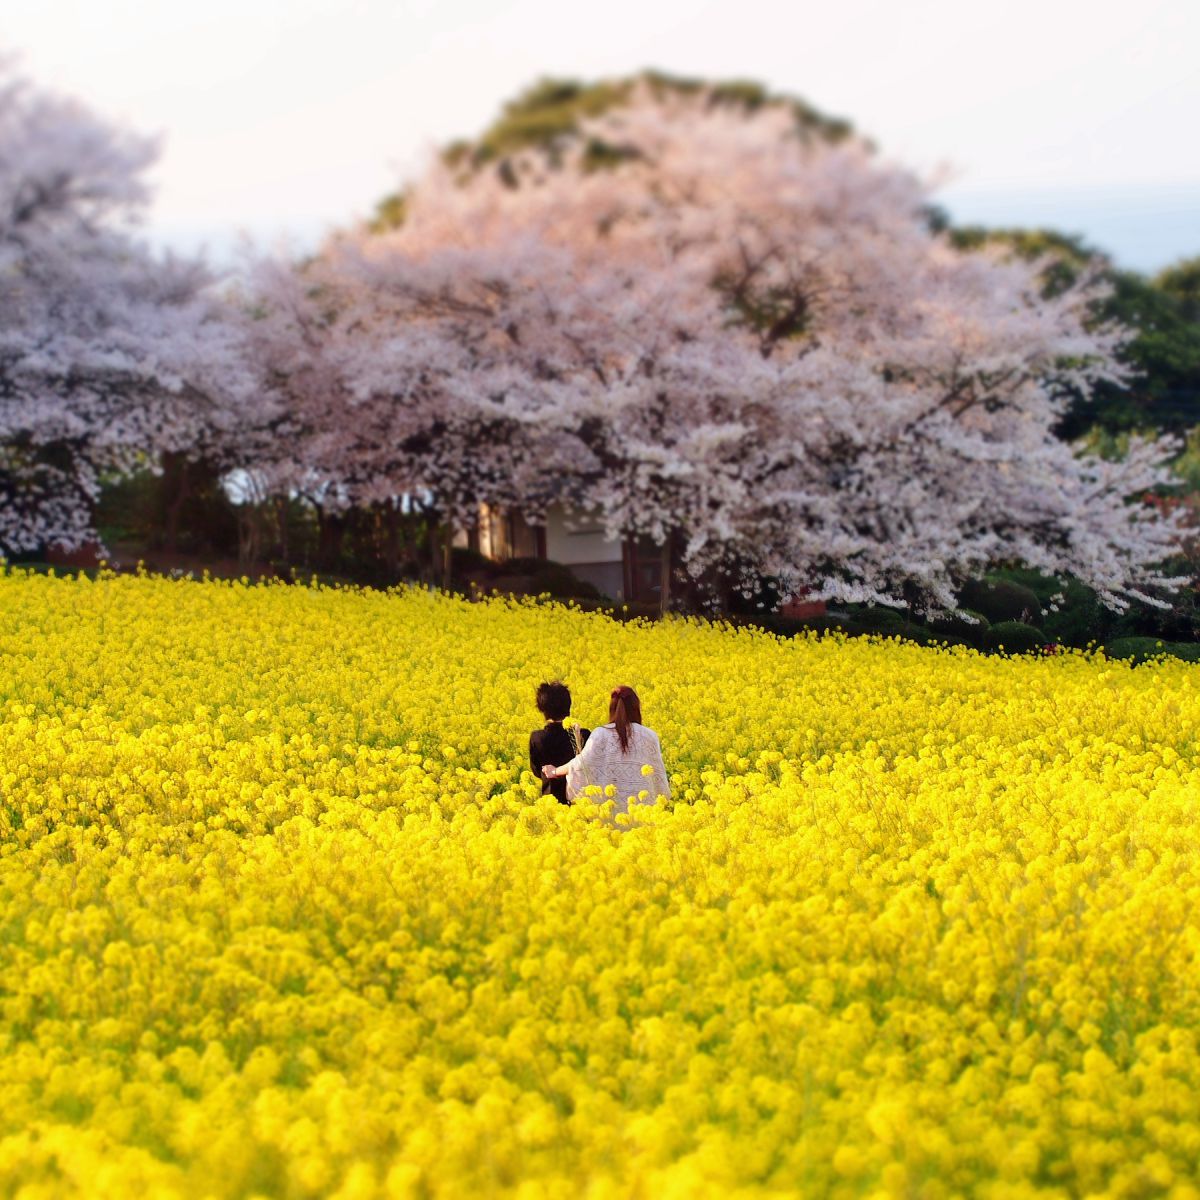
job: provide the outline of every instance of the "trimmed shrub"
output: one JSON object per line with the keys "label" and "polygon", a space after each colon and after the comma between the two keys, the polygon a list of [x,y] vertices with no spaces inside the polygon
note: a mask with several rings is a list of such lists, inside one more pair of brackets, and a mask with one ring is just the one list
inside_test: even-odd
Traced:
{"label": "trimmed shrub", "polygon": [[889,638],[896,638],[922,645],[928,644],[932,639],[929,630],[925,627],[912,622],[902,621],[897,623],[884,623],[876,627],[865,628],[861,625],[850,623],[845,627],[848,634],[854,636]]}
{"label": "trimmed shrub", "polygon": [[1167,648],[1161,640],[1151,637],[1125,637],[1116,639],[1104,647],[1105,655],[1112,659],[1120,659],[1140,663],[1164,653]]}
{"label": "trimmed shrub", "polygon": [[544,591],[558,599],[573,598],[599,599],[602,594],[594,584],[580,579],[566,568],[562,568],[558,571],[543,573],[534,577],[538,591]]}
{"label": "trimmed shrub", "polygon": [[579,579],[567,568],[556,564],[553,568],[534,574],[535,591],[546,592],[557,599],[576,598],[598,599],[601,595],[599,589],[592,583]]}
{"label": "trimmed shrub", "polygon": [[862,634],[876,633],[886,635],[895,633],[909,622],[905,614],[897,610],[880,606],[866,606],[849,611],[847,628],[853,633]]}
{"label": "trimmed shrub", "polygon": [[528,596],[535,595],[544,589],[537,587],[533,576],[506,573],[494,577],[484,582],[481,586],[483,591],[488,592],[493,590],[518,596]]}
{"label": "trimmed shrub", "polygon": [[784,637],[791,637],[802,632],[807,626],[804,622],[775,613],[763,613],[752,616],[746,615],[737,615],[731,619],[731,623],[746,628],[755,628]]}
{"label": "trimmed shrub", "polygon": [[619,620],[629,621],[637,619],[657,619],[660,615],[660,608],[657,603],[649,602],[631,602],[627,604],[617,606],[614,610],[612,615]]}
{"label": "trimmed shrub", "polygon": [[960,614],[949,614],[929,619],[927,625],[931,640],[964,644],[981,649],[991,624],[982,614],[965,610],[966,614],[975,618],[974,622],[968,621]]}
{"label": "trimmed shrub", "polygon": [[1060,590],[1065,594],[1057,612],[1046,611],[1041,624],[1048,640],[1071,646],[1084,647],[1091,643],[1099,643],[1109,636],[1113,623],[1114,614],[1103,605],[1094,591],[1075,579],[1070,579]]}
{"label": "trimmed shrub", "polygon": [[597,613],[613,616],[616,608],[615,602],[601,596],[599,597],[574,597],[568,598],[573,606],[581,611]]}
{"label": "trimmed shrub", "polygon": [[986,579],[969,581],[960,591],[959,598],[962,607],[980,613],[991,623],[1016,622],[1031,624],[1041,623],[1042,606],[1036,594],[1029,587],[1001,578],[991,576]]}
{"label": "trimmed shrub", "polygon": [[525,556],[526,557],[512,557],[506,560],[501,564],[505,573],[528,575],[533,575],[537,574],[548,566],[556,567],[562,565],[551,560]]}
{"label": "trimmed shrub", "polygon": [[462,576],[472,576],[489,579],[494,578],[501,573],[501,565],[490,559],[477,550],[466,547],[454,546],[451,551],[451,567],[454,578]]}
{"label": "trimmed shrub", "polygon": [[530,590],[533,594],[546,593],[557,599],[573,598],[600,599],[602,594],[596,586],[580,579],[566,565],[553,561],[527,557],[518,557],[506,561],[503,565],[504,573],[516,576],[527,576],[531,579]]}
{"label": "trimmed shrub", "polygon": [[1172,656],[1186,662],[1193,663],[1200,662],[1200,643],[1186,643],[1172,642],[1165,647]]}
{"label": "trimmed shrub", "polygon": [[797,622],[799,628],[796,632],[803,633],[809,632],[820,633],[830,633],[847,630],[847,621],[841,617],[827,613],[822,616],[802,619]]}
{"label": "trimmed shrub", "polygon": [[1064,590],[1064,585],[1056,578],[1032,568],[1012,567],[988,572],[986,580],[992,582],[1007,582],[1024,587],[1034,593],[1043,609],[1048,606],[1053,596]]}
{"label": "trimmed shrub", "polygon": [[[1008,568],[989,573],[988,581],[1004,581],[1027,588],[1035,594],[1042,608],[1042,619],[1038,623],[1047,636],[1046,641],[1081,647],[1100,642],[1113,633],[1114,613],[1103,605],[1096,592],[1076,578],[1069,576],[1062,580],[1030,568]],[[1055,597],[1062,595],[1057,611],[1050,611]],[[1149,631],[1139,629],[1128,632],[1141,634]]]}
{"label": "trimmed shrub", "polygon": [[731,586],[724,588],[725,602],[723,606],[730,614],[749,617],[753,623],[757,624],[761,613],[773,613],[787,599],[787,595],[781,590],[776,579],[772,577],[764,577],[759,580],[758,585],[749,596],[744,596],[739,588]]}
{"label": "trimmed shrub", "polygon": [[1033,652],[1041,649],[1045,643],[1045,637],[1042,631],[1026,623],[1018,621],[1003,621],[994,625],[987,631],[983,640],[986,648],[993,651],[1003,651],[1009,654],[1020,654]]}
{"label": "trimmed shrub", "polygon": [[846,623],[841,619],[827,615],[810,618],[790,618],[778,613],[769,613],[751,617],[740,618],[739,623],[749,627],[756,627],[783,637],[792,637],[811,632],[828,632],[846,627]]}
{"label": "trimmed shrub", "polygon": [[1116,638],[1137,636],[1152,637],[1168,642],[1194,642],[1200,634],[1200,595],[1192,587],[1185,587],[1171,597],[1172,608],[1164,609],[1134,601],[1124,613],[1114,616],[1108,637]]}
{"label": "trimmed shrub", "polygon": [[584,580],[578,580],[572,599],[591,600],[601,602],[612,602],[595,584]]}
{"label": "trimmed shrub", "polygon": [[925,626],[916,623],[904,612],[883,606],[863,606],[850,610],[844,624],[845,631],[852,636],[864,636],[897,637],[920,644],[925,644],[932,640],[936,640]]}

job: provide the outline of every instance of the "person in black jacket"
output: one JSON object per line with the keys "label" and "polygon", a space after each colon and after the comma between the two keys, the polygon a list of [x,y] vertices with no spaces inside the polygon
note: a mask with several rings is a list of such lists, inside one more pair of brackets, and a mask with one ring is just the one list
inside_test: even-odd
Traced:
{"label": "person in black jacket", "polygon": [[575,757],[586,743],[590,731],[577,727],[572,731],[565,728],[563,723],[571,711],[571,694],[564,683],[556,681],[540,683],[536,695],[537,707],[546,719],[545,727],[530,734],[529,744],[530,766],[542,785],[542,795],[555,795],[559,803],[567,804],[565,776],[548,780],[543,778],[542,769],[545,765],[561,766]]}

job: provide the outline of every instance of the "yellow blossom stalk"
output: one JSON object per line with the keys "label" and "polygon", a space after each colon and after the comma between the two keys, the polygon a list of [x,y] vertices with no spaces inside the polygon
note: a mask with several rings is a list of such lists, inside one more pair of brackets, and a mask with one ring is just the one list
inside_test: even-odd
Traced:
{"label": "yellow blossom stalk", "polygon": [[[1200,1150],[1200,671],[1175,660],[1136,667],[1074,652],[1048,658],[995,658],[879,640],[793,639],[681,619],[628,626],[563,606],[342,589],[105,576],[94,582],[8,572],[0,580],[0,1194],[35,1197],[884,1196],[1195,1196]],[[568,659],[579,719],[602,724],[615,670],[636,688],[662,744],[675,798],[618,822],[599,787],[570,808],[543,797],[525,759],[527,698],[552,669],[545,647]]]}

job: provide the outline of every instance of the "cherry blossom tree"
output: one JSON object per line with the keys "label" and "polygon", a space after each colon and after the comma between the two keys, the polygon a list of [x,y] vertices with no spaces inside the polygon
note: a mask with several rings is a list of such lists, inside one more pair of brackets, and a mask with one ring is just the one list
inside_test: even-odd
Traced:
{"label": "cherry blossom tree", "polygon": [[157,154],[153,143],[105,123],[76,103],[33,88],[7,63],[0,63],[0,554],[37,551],[50,544],[73,550],[94,537],[91,512],[103,474],[124,471],[168,452],[200,453],[235,430],[245,382],[236,326],[224,320],[207,271],[197,263],[170,256],[156,258],[135,239],[133,224],[148,200],[143,173]]}
{"label": "cherry blossom tree", "polygon": [[1124,332],[1092,317],[1104,285],[1088,271],[1052,298],[1041,294],[1043,262],[957,248],[929,226],[930,187],[852,136],[830,143],[799,128],[788,105],[745,106],[642,88],[627,104],[581,123],[574,134],[482,167],[439,158],[407,195],[398,229],[346,238],[327,251],[323,266],[345,291],[348,329],[370,346],[344,376],[374,453],[404,447],[405,475],[441,493],[458,519],[481,499],[536,511],[553,498],[601,514],[612,536],[680,537],[692,573],[730,562],[808,584],[816,596],[937,608],[954,606],[954,587],[964,576],[1013,560],[1082,578],[1113,606],[1170,584],[1156,570],[1175,533],[1153,507],[1130,502],[1161,481],[1162,444],[1140,445],[1118,466],[1073,451],[1052,434],[1067,397],[1124,377],[1117,356]]}
{"label": "cherry blossom tree", "polygon": [[[542,511],[560,493],[560,474],[547,466],[573,449],[577,474],[588,466],[583,443],[563,439],[563,415],[574,407],[556,387],[549,362],[537,378],[520,333],[555,319],[535,292],[522,294],[528,308],[519,314],[495,289],[488,265],[475,255],[471,267],[482,274],[459,273],[451,261],[422,262],[410,257],[383,265],[364,246],[334,244],[315,260],[293,268],[267,261],[254,272],[246,332],[271,406],[290,431],[285,439],[249,440],[245,469],[262,471],[280,486],[305,495],[323,514],[374,506],[394,510],[401,497],[421,505],[442,529],[443,569],[447,570],[453,532],[476,521],[481,503]],[[503,311],[507,332],[498,331],[488,317]]]}

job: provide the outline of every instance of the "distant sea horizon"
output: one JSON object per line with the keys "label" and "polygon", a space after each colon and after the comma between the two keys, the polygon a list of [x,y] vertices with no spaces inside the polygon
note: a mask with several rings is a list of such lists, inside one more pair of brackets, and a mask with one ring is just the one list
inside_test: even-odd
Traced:
{"label": "distant sea horizon", "polygon": [[1028,187],[988,188],[965,185],[945,187],[936,197],[956,225],[982,225],[994,228],[1047,228],[1079,236],[1094,249],[1108,254],[1117,267],[1152,275],[1181,259],[1200,256],[1200,180],[1176,184],[1041,188]]}

